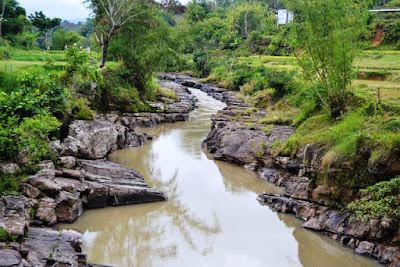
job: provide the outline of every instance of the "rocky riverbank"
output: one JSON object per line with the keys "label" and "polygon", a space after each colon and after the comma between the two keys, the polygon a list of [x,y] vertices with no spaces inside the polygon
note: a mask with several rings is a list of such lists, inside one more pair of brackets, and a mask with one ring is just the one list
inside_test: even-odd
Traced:
{"label": "rocky riverbank", "polygon": [[[278,212],[291,213],[305,222],[303,227],[320,232],[355,250],[355,253],[377,259],[383,264],[391,266],[400,266],[400,228],[398,222],[390,220],[379,220],[361,221],[353,219],[350,212],[335,209],[337,197],[336,187],[329,188],[313,185],[309,175],[316,174],[321,165],[322,150],[310,144],[301,149],[300,153],[292,157],[277,156],[274,152],[275,148],[285,142],[295,131],[295,127],[283,126],[273,126],[267,130],[262,127],[251,122],[257,119],[265,117],[266,111],[262,110],[250,110],[251,107],[236,97],[234,92],[208,84],[204,84],[189,76],[174,74],[163,74],[162,78],[187,86],[199,89],[219,100],[226,102],[227,107],[212,117],[212,124],[211,131],[203,144],[206,149],[213,154],[214,158],[245,166],[247,168],[258,172],[261,178],[284,188],[284,195],[261,194],[257,199],[263,204],[267,204],[275,208]],[[335,169],[334,172],[344,172],[352,166],[342,166],[341,170]],[[390,169],[397,164],[390,163],[386,169]],[[348,198],[353,196],[340,196]]]}
{"label": "rocky riverbank", "polygon": [[[150,103],[158,112],[152,113],[119,114],[117,111],[98,115],[96,120],[90,121],[76,120],[69,125],[67,137],[62,140],[50,141],[50,147],[57,157],[56,164],[51,161],[46,161],[35,166],[38,170],[36,174],[25,178],[21,183],[22,195],[14,196],[5,196],[0,199],[0,237],[9,241],[0,244],[0,266],[97,266],[88,264],[85,255],[81,253],[80,242],[80,234],[74,231],[60,230],[49,228],[58,222],[73,222],[80,216],[85,209],[100,208],[107,206],[115,206],[167,200],[167,196],[161,191],[151,188],[146,184],[142,175],[136,171],[106,160],[109,154],[118,149],[140,146],[153,138],[145,134],[139,135],[135,133],[135,128],[142,127],[152,127],[159,124],[188,120],[190,111],[195,108],[196,103],[187,88],[168,81],[161,81],[160,86],[176,91],[177,100],[158,96],[158,102]],[[13,173],[19,171],[19,166],[28,159],[19,159],[14,163],[1,163],[0,167],[4,173]]]}

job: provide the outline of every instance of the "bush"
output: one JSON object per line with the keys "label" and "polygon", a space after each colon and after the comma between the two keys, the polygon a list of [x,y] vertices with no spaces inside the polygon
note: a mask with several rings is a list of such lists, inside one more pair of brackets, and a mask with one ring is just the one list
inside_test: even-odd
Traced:
{"label": "bush", "polygon": [[[0,183],[0,196],[5,195],[11,194],[13,192],[18,192],[20,187],[19,184],[19,179],[16,178],[16,177],[8,175],[5,175],[0,172],[0,178],[1,176]],[[1,242],[1,238],[0,236],[0,240]],[[1,232],[0,235],[1,237]]]}
{"label": "bush", "polygon": [[67,111],[70,117],[74,119],[81,120],[94,120],[95,118],[95,112],[89,107],[89,103],[87,99],[78,97],[74,95],[73,95],[68,103],[68,107]]}
{"label": "bush", "polygon": [[18,236],[14,235],[12,235],[8,233],[3,229],[5,228],[0,227],[0,242],[5,242],[7,243],[12,242],[16,242],[18,238]]}
{"label": "bush", "polygon": [[393,120],[391,121],[390,121],[384,124],[383,128],[388,131],[390,131],[396,133],[400,132],[400,120]]}
{"label": "bush", "polygon": [[17,116],[9,117],[0,124],[0,155],[2,159],[9,160],[15,160],[17,156],[21,151],[33,164],[43,159],[47,159],[51,157],[48,140],[49,135],[59,129],[61,125],[56,118],[47,114],[45,115],[36,115],[31,118],[26,117],[21,122]]}
{"label": "bush", "polygon": [[10,58],[10,56],[8,52],[4,48],[0,48],[0,60],[5,60]]}
{"label": "bush", "polygon": [[399,177],[394,178],[389,181],[380,182],[376,184],[365,189],[360,190],[360,193],[364,195],[362,198],[353,202],[348,205],[349,210],[354,211],[356,218],[364,220],[378,218],[389,218],[400,219],[400,175]]}
{"label": "bush", "polygon": [[57,77],[43,73],[44,71],[33,70],[19,73],[8,73],[10,80],[3,80],[1,84],[0,99],[0,158],[7,160],[15,160],[18,154],[22,154],[29,159],[30,163],[34,163],[46,158],[52,157],[49,151],[48,136],[56,132],[61,125],[55,116],[63,117],[66,109],[66,89],[57,82]]}
{"label": "bush", "polygon": [[139,112],[139,103],[140,103],[138,91],[130,85],[133,83],[130,73],[126,68],[120,68],[115,70],[105,70],[103,73],[104,79],[104,83],[101,87],[101,98],[98,104],[99,109],[104,111],[111,110],[118,110],[122,112]]}
{"label": "bush", "polygon": [[57,82],[55,77],[34,71],[29,72],[24,72],[17,74],[7,74],[12,77],[10,80],[2,82],[4,86],[0,92],[0,121],[5,120],[10,116],[16,116],[21,119],[25,117],[31,117],[38,114],[45,114],[50,113],[53,115],[61,118],[63,116],[66,106],[66,100],[67,90]]}

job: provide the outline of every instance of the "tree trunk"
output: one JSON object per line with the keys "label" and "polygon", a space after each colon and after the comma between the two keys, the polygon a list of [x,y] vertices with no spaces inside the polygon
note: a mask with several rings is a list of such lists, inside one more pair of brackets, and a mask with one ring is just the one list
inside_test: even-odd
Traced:
{"label": "tree trunk", "polygon": [[286,9],[286,24],[288,24],[289,20],[289,11],[290,10]]}
{"label": "tree trunk", "polygon": [[48,50],[48,34],[50,33],[46,32],[44,33],[45,35],[45,50]]}
{"label": "tree trunk", "polygon": [[108,54],[108,50],[109,40],[107,39],[105,40],[104,41],[104,42],[102,46],[102,56],[99,68],[101,69],[105,66],[106,60]]}
{"label": "tree trunk", "polygon": [[248,34],[248,14],[249,13],[245,12],[245,36],[247,40]]}
{"label": "tree trunk", "polygon": [[2,9],[0,20],[0,39],[3,35],[2,30],[2,23],[4,16],[5,10],[6,0],[3,0],[3,4]]}
{"label": "tree trunk", "polygon": [[114,25],[109,31],[107,35],[104,40],[103,40],[101,45],[102,49],[102,56],[100,64],[100,66],[98,67],[103,68],[105,65],[108,53],[108,50],[109,42],[111,38],[115,32],[119,27]]}

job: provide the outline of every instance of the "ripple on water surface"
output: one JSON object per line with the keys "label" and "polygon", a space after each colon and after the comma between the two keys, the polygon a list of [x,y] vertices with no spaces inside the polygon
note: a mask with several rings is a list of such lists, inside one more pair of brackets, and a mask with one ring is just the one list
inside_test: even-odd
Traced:
{"label": "ripple on water surface", "polygon": [[139,148],[120,150],[110,156],[110,160],[117,162],[141,172],[149,185],[166,193],[169,198],[166,202],[117,207],[86,211],[75,223],[61,227],[77,229],[83,233],[83,251],[87,253],[90,262],[108,264],[116,266],[313,266],[353,266],[380,266],[375,262],[357,255],[333,241],[301,227],[301,221],[290,215],[278,214],[268,207],[259,205],[255,197],[262,192],[279,192],[278,188],[271,186],[243,168],[222,162],[214,161],[201,148],[201,144],[210,130],[210,116],[225,106],[197,90],[191,90],[201,101],[199,108],[192,112],[188,122],[162,125],[156,128],[139,130],[158,137]]}

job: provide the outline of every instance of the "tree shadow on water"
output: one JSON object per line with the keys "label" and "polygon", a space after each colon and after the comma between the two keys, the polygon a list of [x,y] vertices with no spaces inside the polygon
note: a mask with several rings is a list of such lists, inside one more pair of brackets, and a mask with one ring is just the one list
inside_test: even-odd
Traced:
{"label": "tree shadow on water", "polygon": [[200,218],[180,199],[177,180],[178,169],[168,181],[153,180],[153,187],[164,189],[169,198],[168,202],[146,204],[117,208],[111,208],[90,212],[81,219],[74,228],[87,231],[84,236],[84,252],[89,253],[89,260],[93,262],[109,264],[116,266],[149,266],[186,256],[188,249],[196,254],[207,255],[213,251],[213,238],[222,231],[215,213],[212,217],[213,221],[210,225]]}

